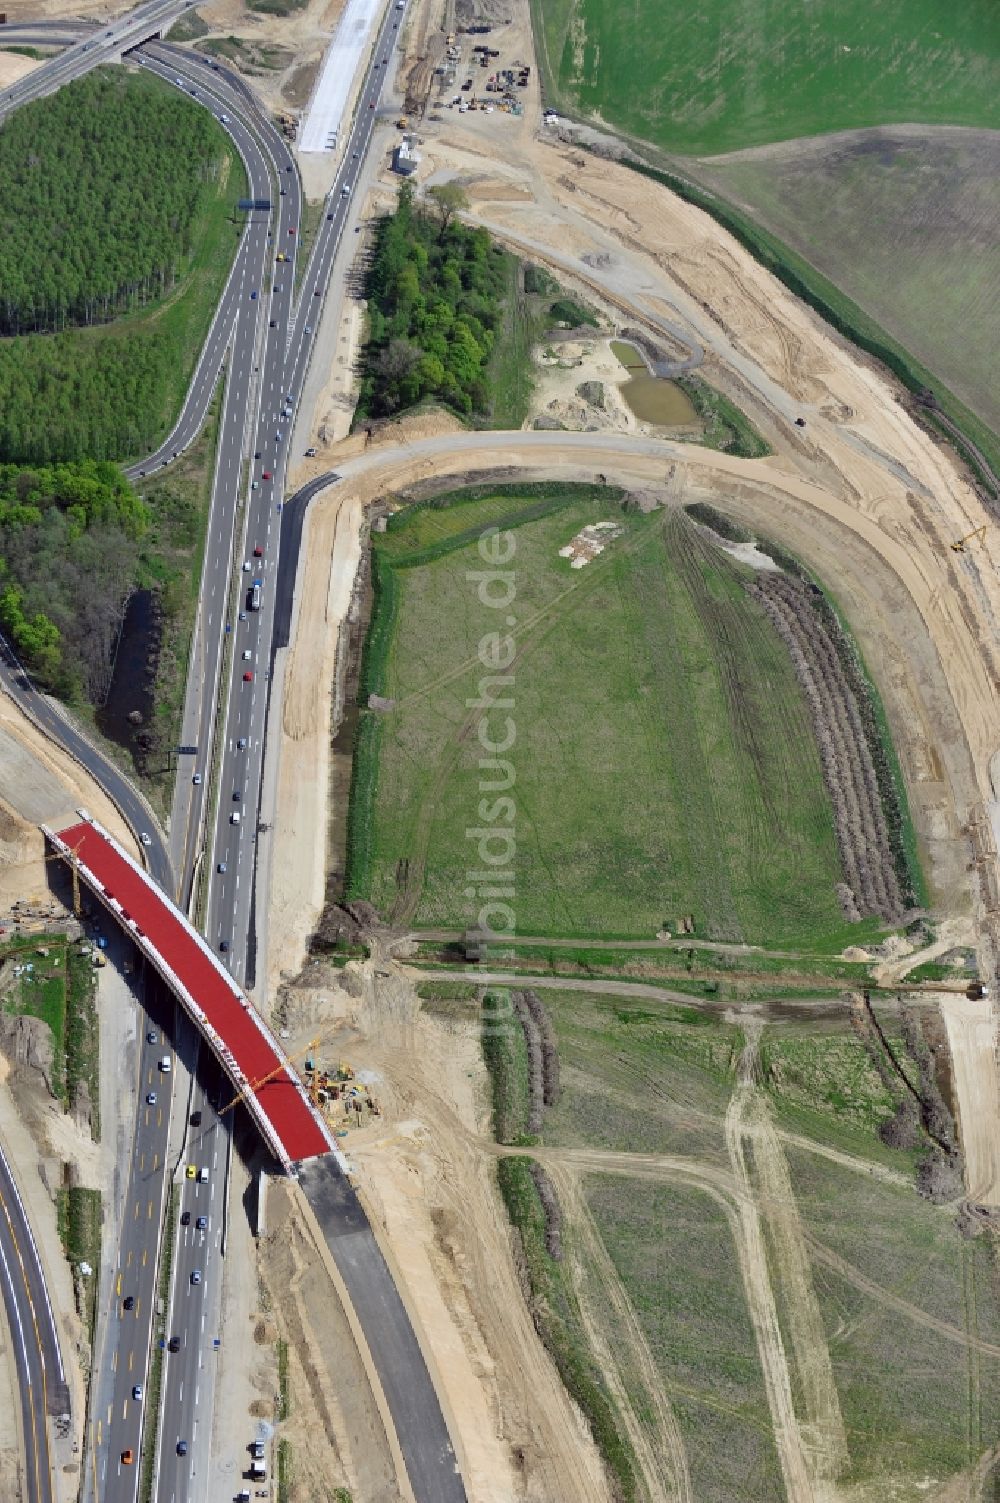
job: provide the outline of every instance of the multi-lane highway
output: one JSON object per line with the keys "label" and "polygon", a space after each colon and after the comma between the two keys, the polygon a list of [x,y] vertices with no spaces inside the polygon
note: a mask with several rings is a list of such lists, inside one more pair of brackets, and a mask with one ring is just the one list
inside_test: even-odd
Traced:
{"label": "multi-lane highway", "polygon": [[[253,984],[253,894],[260,823],[260,791],[280,566],[285,603],[294,579],[299,530],[290,526],[283,560],[281,515],[288,442],[334,258],[352,211],[352,191],[374,131],[381,88],[401,13],[389,6],[358,88],[358,108],[296,297],[295,274],[301,228],[301,190],[294,160],[245,84],[217,64],[158,44],[143,48],[134,58],[214,112],[242,152],[252,198],[270,199],[271,209],[250,216],[182,413],[162,449],[132,470],[135,478],[165,465],[198,434],[221,371],[225,380],[200,606],[191,660],[182,741],[196,749],[178,780],[171,826],[178,895],[186,902],[195,862],[208,863],[207,933],[237,979]],[[212,1315],[222,1278],[222,1197],[231,1118],[220,1119],[199,1086],[199,1122],[187,1124],[188,1146],[174,1192],[178,1209],[155,1471],[157,1498],[198,1503],[207,1483],[216,1352]],[[147,1241],[159,1228],[156,1196],[165,1194],[168,1123],[161,1105],[171,1077],[150,1054],[165,1047],[159,1038],[141,1048],[140,1105],[120,1254],[122,1262],[107,1346],[109,1370],[94,1379],[110,1396],[99,1414],[93,1495],[120,1503],[134,1503],[138,1481],[146,1378],[153,1327],[155,1259]],[[421,1496],[463,1497],[443,1421],[418,1349],[411,1339],[401,1388],[430,1394],[434,1423],[413,1422],[421,1407],[408,1398],[399,1436]],[[124,28],[81,43],[49,70],[39,92],[123,51]],[[178,6],[146,6],[132,35],[149,34],[150,23]],[[363,1268],[354,1269],[360,1295],[368,1288]],[[216,784],[218,795],[210,828],[206,824]],[[277,621],[279,633],[287,632],[286,609]],[[409,1327],[400,1305],[396,1325]],[[354,1206],[351,1227],[364,1215]]]}
{"label": "multi-lane highway", "polygon": [[[117,60],[124,51],[155,35],[194,0],[148,0],[144,4],[95,32],[89,29],[86,38],[75,42],[64,51],[46,61],[0,95],[0,122],[15,108],[51,93],[101,63]],[[49,34],[44,40],[52,42]]]}
{"label": "multi-lane highway", "polygon": [[[131,1163],[122,1208],[115,1277],[110,1296],[110,1308],[98,1313],[105,1324],[102,1347],[106,1364],[92,1379],[89,1483],[93,1484],[94,1497],[119,1503],[132,1503],[137,1494],[151,1340],[156,1319],[157,1275],[163,1213],[176,1056],[169,1040],[173,1022],[172,999],[149,968],[140,988],[146,1000],[146,1012],[139,1015],[144,1030],[137,1042],[134,1083],[137,1111]],[[170,1032],[162,1025],[169,1020]]]}

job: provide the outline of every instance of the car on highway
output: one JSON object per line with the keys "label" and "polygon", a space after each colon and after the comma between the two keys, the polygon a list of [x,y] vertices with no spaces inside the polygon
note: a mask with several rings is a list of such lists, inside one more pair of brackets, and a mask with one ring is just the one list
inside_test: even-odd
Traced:
{"label": "car on highway", "polygon": [[132,1390],[132,1396],[133,1400],[140,1401],[143,1399],[143,1386],[140,1384],[134,1384]]}
{"label": "car on highway", "polygon": [[186,1167],[186,1176],[188,1180],[195,1180],[197,1175],[197,1167],[193,1164],[188,1164]]}
{"label": "car on highway", "polygon": [[244,649],[242,655],[242,661],[252,661],[252,649]]}
{"label": "car on highway", "polygon": [[263,549],[261,545],[257,544],[253,550],[253,556],[259,558],[263,556]]}
{"label": "car on highway", "polygon": [[243,682],[248,683],[252,682],[253,676],[252,672],[246,670],[243,674]]}
{"label": "car on highway", "polygon": [[334,214],[332,212],[327,214],[326,218],[328,222],[332,222],[334,218]]}
{"label": "car on highway", "polygon": [[199,1215],[196,1220],[196,1229],[201,1230],[206,1230],[208,1223],[207,1216],[203,1215]]}
{"label": "car on highway", "polygon": [[262,457],[261,451],[255,451],[254,459],[259,461]]}
{"label": "car on highway", "polygon": [[200,786],[202,783],[202,774],[196,772],[193,776],[192,781],[195,786]]}
{"label": "car on highway", "polygon": [[189,1226],[191,1219],[191,1214],[189,1210],[184,1210],[181,1215],[180,1220],[180,1224],[183,1226]]}
{"label": "car on highway", "polygon": [[148,847],[152,845],[152,841],[150,835],[146,832],[140,832],[140,841],[143,846]]}
{"label": "car on highway", "polygon": [[283,186],[280,190],[280,196],[286,196],[286,190]]}
{"label": "car on highway", "polygon": [[288,232],[289,236],[294,236],[296,233],[296,227],[290,226]]}
{"label": "car on highway", "polygon": [[180,1439],[177,1443],[176,1449],[178,1456],[184,1456],[187,1454],[188,1446],[186,1440]]}
{"label": "car on highway", "polygon": [[311,334],[312,330],[312,326],[307,324],[305,327],[305,334]]}
{"label": "car on highway", "polygon": [[167,1344],[167,1348],[169,1352],[174,1353],[180,1351],[181,1339],[178,1335],[172,1335]]}
{"label": "car on highway", "polygon": [[239,621],[247,621],[247,613],[244,609],[239,612]]}
{"label": "car on highway", "polygon": [[154,1091],[149,1091],[146,1096],[146,1103],[151,1106],[152,1106],[157,1104],[157,1093]]}
{"label": "car on highway", "polygon": [[272,472],[265,470],[261,472],[262,474],[261,478],[266,481],[270,481],[272,478]]}
{"label": "car on highway", "polygon": [[158,1067],[161,1073],[166,1074],[171,1073],[171,1061],[169,1056],[163,1056],[158,1063]]}
{"label": "car on highway", "polygon": [[321,288],[317,286],[314,290],[314,297],[321,297]]}
{"label": "car on highway", "polygon": [[227,940],[221,940],[219,946],[221,953],[227,953],[230,948],[230,942]]}
{"label": "car on highway", "polygon": [[135,1298],[131,1294],[125,1297],[123,1304],[123,1309],[126,1311],[132,1311],[135,1306]]}
{"label": "car on highway", "polygon": [[156,1045],[159,1041],[159,1034],[154,1030],[149,1030],[146,1035],[148,1044]]}
{"label": "car on highway", "polygon": [[242,799],[242,791],[239,789],[235,789],[233,793],[233,802],[240,803]]}
{"label": "car on highway", "polygon": [[250,295],[250,300],[258,300],[258,290],[253,290]]}
{"label": "car on highway", "polygon": [[250,560],[244,560],[242,567],[242,572],[250,572],[252,566]]}
{"label": "car on highway", "polygon": [[190,1282],[192,1286],[197,1286],[201,1284],[202,1280],[202,1271],[196,1268],[191,1271],[190,1278]]}
{"label": "car on highway", "polygon": [[198,1173],[198,1182],[204,1184],[209,1182],[209,1171],[206,1166],[202,1166]]}
{"label": "car on highway", "polygon": [[230,817],[230,823],[234,826],[238,826],[242,820],[239,811],[234,811]]}
{"label": "car on highway", "polygon": [[224,860],[217,863],[217,874],[225,874],[227,871],[227,864]]}
{"label": "car on highway", "polygon": [[237,741],[236,745],[238,750],[245,750],[247,745],[246,738],[240,737]]}
{"label": "car on highway", "polygon": [[121,1452],[121,1464],[127,1466],[131,1466],[134,1461],[134,1456],[131,1449],[126,1449]]}
{"label": "car on highway", "polygon": [[190,1125],[196,1127],[200,1126],[202,1122],[202,1111],[197,1109],[191,1113],[190,1121]]}
{"label": "car on highway", "polygon": [[271,319],[269,322],[269,328],[277,328],[277,323],[275,319]]}

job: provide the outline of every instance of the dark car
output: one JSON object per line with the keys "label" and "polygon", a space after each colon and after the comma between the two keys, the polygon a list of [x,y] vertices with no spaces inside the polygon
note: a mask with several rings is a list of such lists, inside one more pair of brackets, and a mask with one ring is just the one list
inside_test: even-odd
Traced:
{"label": "dark car", "polygon": [[186,1210],[182,1212],[180,1219],[180,1224],[183,1226],[189,1226],[191,1219],[191,1215],[190,1211]]}
{"label": "dark car", "polygon": [[169,1339],[168,1346],[168,1350],[173,1353],[180,1351],[181,1341],[180,1336],[174,1335]]}
{"label": "dark car", "polygon": [[275,319],[269,319],[269,328],[277,328],[277,323]]}
{"label": "dark car", "polygon": [[191,1115],[190,1121],[192,1126],[200,1126],[202,1122],[202,1110],[195,1110]]}
{"label": "dark car", "polygon": [[178,1440],[176,1448],[177,1454],[179,1456],[185,1456],[188,1450],[188,1446],[186,1440]]}
{"label": "dark car", "polygon": [[230,943],[227,939],[220,942],[220,952],[225,953],[229,952],[230,948]]}
{"label": "dark car", "polygon": [[201,1230],[206,1230],[208,1223],[206,1215],[199,1215],[196,1220],[196,1229]]}
{"label": "dark car", "polygon": [[134,1309],[135,1305],[135,1297],[130,1295],[125,1297],[123,1304],[124,1311],[130,1311]]}

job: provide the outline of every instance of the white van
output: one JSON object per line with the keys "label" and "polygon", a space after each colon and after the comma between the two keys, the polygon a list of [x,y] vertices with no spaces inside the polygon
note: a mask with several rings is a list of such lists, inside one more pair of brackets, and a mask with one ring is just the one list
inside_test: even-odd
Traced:
{"label": "white van", "polygon": [[239,825],[241,821],[241,817],[239,811],[234,811],[230,816],[230,823],[235,826]]}
{"label": "white van", "polygon": [[166,1074],[171,1073],[172,1065],[171,1059],[169,1056],[165,1056],[160,1059],[158,1067],[161,1073]]}

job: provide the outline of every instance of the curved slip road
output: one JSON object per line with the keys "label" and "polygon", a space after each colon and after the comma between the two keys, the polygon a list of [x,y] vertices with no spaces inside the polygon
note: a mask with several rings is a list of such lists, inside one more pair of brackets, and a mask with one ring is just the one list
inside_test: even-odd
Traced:
{"label": "curved slip road", "polygon": [[54,1496],[53,1469],[48,1429],[50,1416],[68,1425],[70,1416],[70,1394],[64,1370],[58,1334],[38,1249],[7,1157],[0,1146],[0,1286],[7,1315],[18,1379],[25,1463],[24,1484],[27,1503],[50,1503]]}

